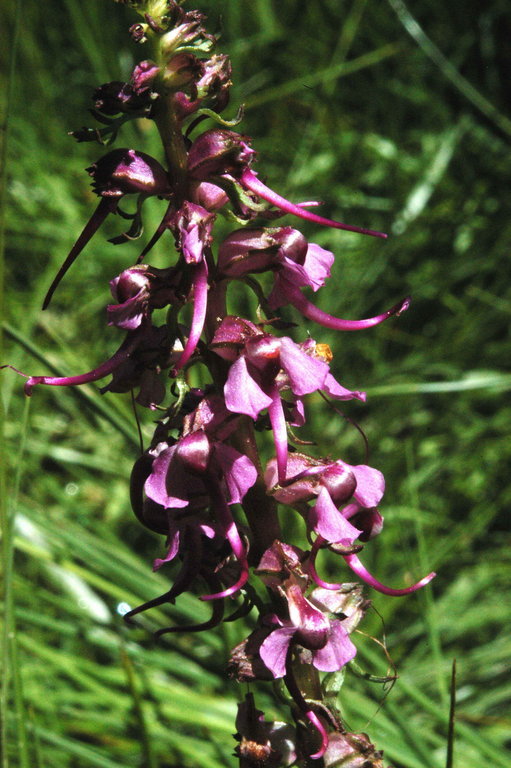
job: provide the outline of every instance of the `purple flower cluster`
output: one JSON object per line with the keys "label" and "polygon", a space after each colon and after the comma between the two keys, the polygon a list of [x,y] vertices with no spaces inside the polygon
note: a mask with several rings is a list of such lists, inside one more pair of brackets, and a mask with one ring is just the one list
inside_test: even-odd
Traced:
{"label": "purple flower cluster", "polygon": [[[361,580],[387,595],[406,595],[427,584],[435,574],[401,590],[384,586],[365,569],[357,554],[383,529],[379,507],[385,488],[383,474],[367,464],[350,464],[340,458],[311,456],[297,450],[294,432],[306,422],[307,396],[319,391],[326,400],[365,400],[365,393],[345,388],[330,371],[330,347],[307,337],[299,341],[273,332],[286,327],[277,312],[288,305],[317,325],[342,331],[364,330],[408,309],[407,298],[381,314],[364,320],[342,320],[319,309],[306,295],[318,291],[329,277],[335,256],[287,225],[276,226],[275,219],[287,213],[320,225],[382,237],[381,233],[329,220],[308,210],[315,203],[291,203],[265,185],[252,168],[257,157],[248,137],[234,132],[235,123],[219,116],[229,103],[231,67],[227,57],[213,53],[216,40],[205,29],[202,13],[184,10],[176,0],[127,1],[143,18],[129,29],[134,40],[152,45],[152,57],[137,64],[129,81],[105,83],[95,91],[93,114],[104,127],[74,132],[75,139],[110,143],[125,121],[143,118],[155,122],[163,143],[164,164],[136,149],[112,149],[88,169],[99,203],[51,284],[42,307],[47,308],[59,283],[109,214],[126,216],[118,205],[125,195],[136,195],[137,202],[129,230],[111,241],[118,244],[142,235],[143,204],[149,196],[164,201],[161,222],[140,253],[139,262],[110,281],[113,303],[107,307],[107,321],[125,335],[116,352],[92,371],[72,376],[26,376],[25,392],[30,395],[36,385],[72,386],[112,377],[101,392],[136,392],[136,401],[159,415],[153,439],[134,464],[130,488],[132,509],[142,525],[166,536],[167,554],[155,560],[154,569],[177,567],[170,591],[131,611],[126,618],[175,598],[197,585],[212,608],[211,620],[186,628],[190,631],[209,629],[223,620],[225,599],[240,600],[240,615],[254,608],[258,613],[253,632],[233,650],[228,672],[239,681],[282,679],[290,695],[293,725],[265,721],[249,695],[239,708],[236,752],[243,768],[300,764],[322,757],[324,765],[383,765],[365,734],[349,734],[322,694],[321,673],[339,671],[353,659],[357,649],[350,636],[368,608],[359,583],[327,583],[318,575],[316,561],[319,550],[334,552]],[[233,281],[255,287],[265,318],[249,319],[228,312],[228,290]],[[280,504],[300,514],[310,548],[305,551],[286,541],[277,513]],[[165,269],[145,264],[148,252],[168,231],[171,260]],[[228,212],[240,227],[215,244],[214,230],[217,217]],[[255,435],[271,430],[274,454],[263,468]],[[190,385],[190,371],[197,362],[205,373],[200,388]],[[206,120],[217,124],[196,135],[197,127]],[[264,583],[266,598],[254,586],[254,579]],[[263,273],[270,275],[263,288],[256,279]],[[155,320],[159,310],[166,310],[166,320]],[[178,396],[169,403],[169,383]]]}

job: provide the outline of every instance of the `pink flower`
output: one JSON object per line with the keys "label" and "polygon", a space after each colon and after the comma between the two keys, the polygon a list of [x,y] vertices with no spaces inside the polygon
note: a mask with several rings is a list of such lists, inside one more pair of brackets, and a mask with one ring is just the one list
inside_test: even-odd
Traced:
{"label": "pink flower", "polygon": [[328,364],[317,355],[315,342],[311,340],[300,346],[287,337],[278,338],[262,331],[252,324],[235,317],[227,317],[221,323],[210,346],[221,356],[234,361],[230,368],[224,391],[226,406],[232,412],[249,415],[255,420],[263,410],[267,408],[273,431],[277,458],[278,475],[281,480],[285,479],[288,450],[286,420],[280,392],[289,389],[294,397],[298,412],[303,412],[302,397],[320,389],[336,399],[345,400],[356,398],[363,400],[365,396],[359,392],[353,392],[342,387],[330,373]]}
{"label": "pink flower", "polygon": [[306,599],[298,585],[289,585],[285,591],[285,595],[288,605],[289,619],[284,621],[278,619],[274,620],[280,625],[262,642],[259,652],[262,660],[275,678],[283,677],[287,674],[289,661],[289,650],[293,644],[298,644],[312,652],[312,663],[318,670],[328,672],[337,671],[356,656],[356,649],[343,626],[341,621],[328,619],[326,615]]}
{"label": "pink flower", "polygon": [[110,152],[87,169],[93,180],[92,187],[101,200],[98,206],[75,243],[56,275],[47,293],[43,303],[43,309],[47,308],[58,285],[75,260],[110,213],[115,213],[120,199],[129,194],[138,194],[142,199],[149,196],[167,197],[172,194],[167,173],[155,159],[144,153],[129,149],[117,149]]}

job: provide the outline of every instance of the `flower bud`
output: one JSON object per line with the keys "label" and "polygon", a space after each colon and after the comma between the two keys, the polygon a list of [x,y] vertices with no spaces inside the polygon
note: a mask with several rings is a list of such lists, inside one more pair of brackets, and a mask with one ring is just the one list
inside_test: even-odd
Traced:
{"label": "flower bud", "polygon": [[131,25],[128,31],[133,41],[140,44],[144,43],[147,39],[146,35],[149,29],[149,24],[136,23]]}
{"label": "flower bud", "polygon": [[190,53],[178,53],[171,58],[162,72],[162,80],[168,90],[175,90],[191,84],[200,77],[203,71],[203,67],[202,63],[197,57]]}
{"label": "flower bud", "polygon": [[105,155],[92,165],[86,169],[93,180],[92,185],[95,192],[98,196],[119,198],[127,194],[136,194],[165,196],[170,193],[170,189],[167,174],[163,167],[153,158],[147,154],[130,149],[124,148],[114,150]]}
{"label": "flower bud", "polygon": [[191,201],[201,206],[209,211],[214,212],[223,207],[228,201],[228,196],[221,188],[214,184],[204,181],[202,182],[192,182],[190,191],[191,195]]}
{"label": "flower bud", "polygon": [[202,474],[207,471],[211,456],[211,445],[209,439],[203,431],[199,430],[184,437],[179,440],[176,447],[176,457],[188,470]]}
{"label": "flower bud", "polygon": [[328,746],[323,758],[324,768],[384,768],[382,759],[383,753],[375,750],[367,735],[363,733],[342,733],[336,732],[329,735]]}
{"label": "flower bud", "polygon": [[239,744],[235,749],[235,753],[240,759],[239,768],[279,768],[290,765],[296,761],[296,751],[294,745],[294,728],[286,723],[265,721],[263,712],[255,708],[253,694],[247,694],[244,701],[238,704],[238,714],[236,720],[236,726],[237,732],[235,737]]}
{"label": "flower bud", "polygon": [[151,60],[145,60],[136,64],[131,76],[131,83],[135,92],[138,94],[142,91],[149,89],[158,73],[160,72],[160,68]]}
{"label": "flower bud", "polygon": [[193,10],[187,13],[176,6],[177,13],[182,15],[179,23],[160,38],[159,44],[162,58],[167,59],[171,57],[179,46],[192,43],[201,36],[211,38],[206,33],[203,24],[205,18],[203,14],[198,11]]}
{"label": "flower bud", "polygon": [[108,323],[127,330],[133,330],[140,326],[145,316],[149,315],[149,301],[151,285],[151,278],[147,273],[148,267],[144,265],[138,265],[125,270],[121,274],[110,281],[110,287],[113,298],[117,303],[113,305],[109,305],[107,309]]}
{"label": "flower bud", "polygon": [[200,135],[193,143],[188,153],[189,173],[194,179],[207,180],[212,177],[228,174],[237,178],[250,164],[256,153],[251,149],[247,143],[249,139],[227,129],[212,129]]}
{"label": "flower bud", "polygon": [[136,296],[143,291],[146,296],[149,291],[151,282],[149,275],[147,273],[148,269],[147,265],[137,265],[123,271],[120,275],[111,280],[109,284],[113,297],[118,303],[122,303]]}
{"label": "flower bud", "polygon": [[229,361],[234,361],[238,357],[238,353],[244,346],[248,339],[261,335],[261,331],[255,324],[248,320],[235,316],[226,316],[217,329],[210,345],[217,355]]}
{"label": "flower bud", "polygon": [[188,264],[199,264],[204,258],[204,252],[210,245],[212,241],[212,229],[214,222],[214,214],[196,204],[186,201],[172,217],[170,225],[175,235],[177,246]]}
{"label": "flower bud", "polygon": [[232,67],[229,58],[224,55],[215,55],[203,63],[203,72],[196,84],[197,97],[202,100],[206,98],[211,99],[213,108],[218,112],[222,111],[227,105],[229,98],[229,91],[231,84]]}
{"label": "flower bud", "polygon": [[93,95],[95,109],[105,115],[114,116],[120,113],[139,113],[151,106],[150,92],[147,90],[138,93],[131,84],[118,81],[114,81],[102,85],[96,89]]}

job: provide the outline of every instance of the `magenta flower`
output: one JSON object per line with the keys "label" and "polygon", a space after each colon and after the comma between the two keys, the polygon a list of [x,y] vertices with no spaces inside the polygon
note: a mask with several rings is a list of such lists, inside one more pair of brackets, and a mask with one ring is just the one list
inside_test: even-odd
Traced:
{"label": "magenta flower", "polygon": [[140,326],[149,319],[153,310],[182,302],[183,298],[179,294],[182,277],[182,270],[177,267],[170,267],[166,269],[160,269],[144,264],[139,264],[125,270],[119,275],[110,281],[110,287],[113,298],[118,303],[107,306],[108,325],[114,325],[125,330],[134,330]]}
{"label": "magenta flower", "polygon": [[[229,96],[231,69],[230,61],[227,56],[219,55],[213,55],[210,59],[200,62],[200,69],[196,78],[188,86],[185,90],[178,90],[172,97],[172,101],[176,114],[177,120],[181,122],[205,106],[218,113],[222,112],[229,102]],[[167,69],[163,77],[164,82],[168,87]]]}
{"label": "magenta flower", "polygon": [[377,316],[356,321],[337,318],[319,309],[303,295],[300,288],[309,287],[315,292],[324,285],[334,260],[334,254],[313,243],[308,243],[301,233],[289,227],[272,229],[239,230],[230,234],[220,246],[218,264],[220,273],[227,278],[242,278],[247,274],[272,270],[275,275],[274,286],[268,298],[268,309],[275,310],[284,305],[291,304],[303,315],[314,322],[334,330],[349,331],[361,330],[378,324],[394,315],[398,316],[409,307],[410,298],[404,299],[387,311]]}
{"label": "magenta flower", "polygon": [[193,143],[189,151],[189,172],[193,178],[203,181],[211,181],[222,185],[222,178],[232,185],[238,185],[242,191],[249,192],[266,201],[284,213],[290,213],[298,217],[320,225],[350,231],[386,239],[386,234],[372,230],[350,225],[324,218],[304,209],[308,205],[316,205],[316,203],[295,204],[287,200],[261,182],[255,172],[249,167],[255,158],[256,152],[249,146],[249,138],[225,129],[212,129],[200,135]]}
{"label": "magenta flower", "polygon": [[[279,481],[277,461],[271,459],[267,466],[265,478],[268,489],[279,502],[292,506],[297,505],[301,512],[304,508],[299,502],[315,500],[314,507],[307,507],[306,521],[308,529],[317,533],[322,539],[332,543],[339,543],[348,548],[361,536],[362,532],[347,519],[363,508],[374,509],[383,496],[385,485],[383,475],[377,470],[365,465],[352,466],[340,460],[329,462],[325,459],[317,460],[300,453],[291,453],[288,458],[286,477]],[[351,497],[354,502],[342,510],[338,509],[339,505],[347,502]]]}
{"label": "magenta flower", "polygon": [[269,309],[275,309],[290,302],[285,288],[289,285],[297,288],[310,287],[315,291],[322,287],[329,276],[334,257],[332,253],[315,244],[309,244],[300,232],[289,227],[247,230],[237,230],[227,237],[220,246],[218,264],[220,274],[227,278],[242,278],[248,274],[272,270],[275,276],[274,288],[268,300]]}
{"label": "magenta flower", "polygon": [[197,498],[202,499],[209,496],[211,482],[221,483],[223,494],[228,504],[240,503],[247,491],[255,482],[257,473],[251,461],[233,448],[219,441],[211,441],[204,430],[198,430],[181,438],[174,444],[166,447],[158,446],[155,453],[151,473],[145,485],[146,495],[164,508],[182,508],[194,503]]}
{"label": "magenta flower", "polygon": [[177,248],[181,253],[186,263],[190,265],[193,300],[193,312],[191,328],[182,353],[173,370],[173,376],[185,365],[193,354],[196,348],[203,330],[207,308],[208,274],[207,254],[209,253],[212,237],[211,233],[214,221],[214,215],[200,206],[186,201],[180,209],[171,216],[168,225],[175,235]]}
{"label": "magenta flower", "polygon": [[186,420],[183,436],[173,443],[163,442],[157,444],[149,453],[154,459],[144,487],[147,497],[164,509],[178,510],[189,507],[193,510],[211,506],[215,513],[216,519],[224,538],[228,540],[232,550],[242,568],[242,575],[234,585],[220,594],[208,595],[205,599],[223,597],[238,591],[248,578],[247,552],[228,506],[239,503],[257,480],[257,471],[250,459],[222,441],[235,425],[225,425],[225,419],[229,417],[219,397],[204,398],[204,405],[200,405]]}
{"label": "magenta flower", "polygon": [[337,671],[354,658],[356,650],[341,622],[337,620],[330,620],[304,596],[299,586],[291,585],[286,590],[285,594],[288,605],[289,619],[284,621],[276,618],[274,620],[279,626],[261,643],[260,656],[275,678],[283,677],[287,674],[289,650],[292,644],[298,644],[312,652],[312,663],[318,670],[329,672]]}
{"label": "magenta flower", "polygon": [[263,410],[267,408],[273,431],[277,458],[278,475],[281,480],[285,479],[288,450],[286,420],[280,392],[287,389],[292,393],[299,410],[302,411],[302,397],[320,389],[336,399],[345,400],[356,398],[364,400],[364,394],[345,389],[331,376],[328,364],[315,354],[317,345],[311,340],[301,347],[287,337],[278,338],[263,332],[253,325],[234,317],[228,317],[223,320],[214,337],[211,346],[216,353],[230,360],[237,356],[230,368],[224,391],[226,406],[232,412],[249,415],[255,420]]}
{"label": "magenta flower", "polygon": [[172,351],[169,347],[168,330],[166,326],[156,327],[149,322],[129,333],[114,355],[94,369],[82,374],[62,377],[54,376],[30,376],[10,366],[0,366],[11,368],[27,379],[24,389],[26,395],[31,396],[34,387],[38,385],[57,386],[77,386],[98,381],[112,374],[112,381],[100,391],[126,392],[140,386],[140,391],[135,400],[143,405],[153,408],[162,401],[166,393],[165,387],[159,378],[160,372],[172,364]]}
{"label": "magenta flower", "polygon": [[47,293],[43,303],[43,309],[47,308],[58,285],[75,260],[109,214],[116,212],[119,200],[127,194],[138,194],[142,200],[149,196],[168,197],[171,193],[168,177],[164,169],[155,159],[144,153],[129,149],[118,149],[110,152],[87,169],[93,180],[92,184],[94,191],[102,199],[58,271]]}

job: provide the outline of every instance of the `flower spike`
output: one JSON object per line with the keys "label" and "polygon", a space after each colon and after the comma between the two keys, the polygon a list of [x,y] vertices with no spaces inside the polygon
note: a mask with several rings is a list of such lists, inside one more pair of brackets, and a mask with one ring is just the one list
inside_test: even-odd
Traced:
{"label": "flower spike", "polygon": [[[98,393],[131,393],[132,403],[158,412],[151,439],[137,421],[140,450],[130,478],[130,506],[141,525],[165,538],[163,552],[153,560],[153,570],[168,572],[172,580],[167,591],[126,612],[125,622],[137,626],[136,617],[191,592],[211,606],[209,619],[157,629],[155,636],[206,631],[256,612],[249,634],[232,651],[227,674],[243,683],[281,681],[290,709],[289,723],[267,721],[249,693],[238,710],[235,754],[239,768],[366,766],[383,768],[382,756],[364,734],[349,733],[335,702],[346,669],[358,652],[351,636],[369,607],[365,585],[391,596],[409,595],[431,582],[434,572],[409,587],[395,589],[378,582],[357,556],[382,529],[385,478],[379,470],[365,463],[349,464],[333,452],[323,456],[315,441],[298,436],[308,417],[308,396],[316,393],[363,435],[366,460],[369,454],[367,439],[354,420],[329,401],[366,400],[364,391],[348,389],[335,379],[330,367],[334,355],[327,341],[309,336],[306,324],[312,322],[337,332],[369,329],[409,309],[409,297],[376,316],[353,320],[332,316],[308,300],[330,279],[336,256],[292,226],[275,224],[287,213],[316,225],[386,239],[385,233],[321,217],[318,201],[291,202],[265,184],[254,169],[257,156],[249,137],[233,130],[242,118],[242,109],[232,122],[219,116],[229,103],[231,65],[227,56],[212,53],[217,39],[206,30],[200,10],[184,11],[185,0],[114,0],[140,13],[141,19],[128,30],[134,43],[149,41],[155,59],[137,63],[128,82],[113,80],[95,89],[92,114],[100,126],[73,132],[74,139],[111,144],[126,121],[141,118],[154,122],[161,139],[161,161],[137,149],[122,147],[110,150],[86,169],[99,201],[55,275],[42,304],[46,310],[63,278],[111,213],[129,221],[128,230],[108,241],[118,246],[142,236],[142,209],[148,197],[160,208],[157,225],[137,260],[109,282],[114,302],[107,305],[107,323],[123,333],[113,355],[90,371],[70,376],[31,376],[6,364],[24,378],[26,396],[39,384],[56,387],[75,386],[104,379]],[[335,584],[322,579],[317,557],[324,550],[344,561],[357,576]],[[170,261],[158,267],[141,262],[162,237]],[[296,512],[303,522],[308,545],[297,546],[287,517]],[[269,460],[259,444],[264,432],[272,433],[274,450]],[[232,282],[238,280],[237,294],[249,288],[257,296],[257,305],[233,293]],[[279,315],[281,307],[297,309],[298,323]],[[123,210],[123,198],[134,195],[135,209]],[[226,610],[225,598],[237,598],[233,610]],[[216,126],[203,129],[205,119],[214,119]],[[285,334],[293,327],[297,338]]]}
{"label": "flower spike", "polygon": [[315,223],[321,225],[344,230],[386,239],[387,234],[376,231],[342,223],[327,219],[304,209],[304,208],[289,201],[272,190],[259,180],[256,173],[247,167],[241,175],[240,182],[243,187],[266,200],[284,212],[293,214],[298,217]]}

